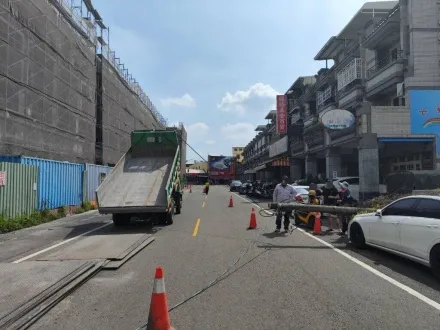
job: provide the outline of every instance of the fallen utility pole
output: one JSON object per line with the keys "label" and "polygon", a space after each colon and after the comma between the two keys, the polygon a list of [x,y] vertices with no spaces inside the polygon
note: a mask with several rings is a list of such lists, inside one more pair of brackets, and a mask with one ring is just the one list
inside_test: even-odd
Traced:
{"label": "fallen utility pole", "polygon": [[371,212],[375,212],[375,210],[369,209],[352,207],[338,206],[319,205],[296,203],[269,203],[269,208],[272,210],[279,209],[283,211],[288,211],[295,210],[307,212],[318,212],[336,214],[348,214],[350,215],[365,211]]}

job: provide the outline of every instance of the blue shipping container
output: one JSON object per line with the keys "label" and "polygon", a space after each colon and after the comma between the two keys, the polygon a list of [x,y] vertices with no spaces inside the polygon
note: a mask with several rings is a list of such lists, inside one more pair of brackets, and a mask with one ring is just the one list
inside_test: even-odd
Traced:
{"label": "blue shipping container", "polygon": [[89,201],[96,201],[96,196],[95,192],[106,176],[110,173],[113,168],[112,167],[90,164],[85,164],[86,176],[86,199]]}
{"label": "blue shipping container", "polygon": [[18,163],[20,164],[37,166],[39,170],[38,199],[38,210],[53,209],[63,206],[72,205],[79,205],[82,203],[83,187],[83,180],[84,164],[78,164],[21,156],[0,156],[0,162]]}

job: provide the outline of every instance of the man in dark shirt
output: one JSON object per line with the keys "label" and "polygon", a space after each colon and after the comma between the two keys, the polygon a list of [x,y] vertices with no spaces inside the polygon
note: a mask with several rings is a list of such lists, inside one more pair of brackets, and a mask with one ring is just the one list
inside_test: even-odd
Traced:
{"label": "man in dark shirt", "polygon": [[[331,181],[332,180],[327,180],[322,193],[323,193],[324,205],[327,205],[334,206],[340,198],[338,190],[336,188]],[[339,228],[340,226],[337,215],[333,214],[326,213],[322,214],[327,217],[329,223],[329,227],[328,231],[333,231],[333,227],[335,221]]]}

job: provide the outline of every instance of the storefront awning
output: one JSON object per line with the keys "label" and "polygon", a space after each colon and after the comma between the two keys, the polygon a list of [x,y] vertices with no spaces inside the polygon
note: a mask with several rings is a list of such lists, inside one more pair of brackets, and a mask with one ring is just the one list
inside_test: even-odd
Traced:
{"label": "storefront awning", "polygon": [[265,169],[266,168],[266,164],[261,164],[263,165],[260,165],[254,168],[255,171],[259,171]]}
{"label": "storefront awning", "polygon": [[284,157],[272,161],[271,164],[272,167],[286,167],[290,166],[290,161],[288,157]]}

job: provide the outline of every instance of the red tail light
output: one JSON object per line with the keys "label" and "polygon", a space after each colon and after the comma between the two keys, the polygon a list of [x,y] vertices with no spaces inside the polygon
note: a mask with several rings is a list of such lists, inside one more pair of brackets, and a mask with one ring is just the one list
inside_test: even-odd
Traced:
{"label": "red tail light", "polygon": [[301,196],[299,195],[298,194],[295,198],[295,200],[299,202],[303,202],[303,200]]}

